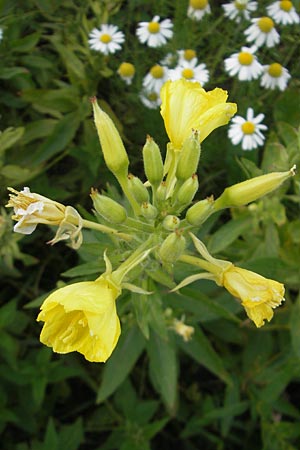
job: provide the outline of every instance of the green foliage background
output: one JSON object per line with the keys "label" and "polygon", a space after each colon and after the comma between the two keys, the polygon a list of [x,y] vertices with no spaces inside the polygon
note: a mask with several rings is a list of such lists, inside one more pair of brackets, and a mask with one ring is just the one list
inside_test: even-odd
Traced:
{"label": "green foliage background", "polygon": [[[5,450],[116,449],[170,449],[177,445],[184,450],[204,449],[233,450],[297,450],[300,446],[300,218],[299,213],[300,183],[299,175],[276,192],[250,206],[237,209],[207,221],[199,234],[213,254],[286,284],[286,303],[276,310],[273,322],[258,330],[249,323],[242,308],[228,293],[209,282],[198,282],[182,290],[180,295],[167,293],[172,280],[163,280],[156,274],[161,287],[146,299],[138,294],[126,294],[118,302],[118,311],[122,320],[122,334],[116,350],[106,364],[90,364],[77,354],[56,355],[38,342],[40,326],[35,322],[38,307],[50,291],[69,282],[91,279],[104,269],[103,250],[111,245],[93,232],[85,232],[85,243],[77,253],[63,244],[46,246],[54,231],[40,225],[31,236],[14,235],[9,211],[1,208],[0,235],[1,306],[0,311],[0,419],[1,441]],[[187,1],[153,0],[104,1],[0,0],[0,22],[5,34],[0,44],[0,185],[2,206],[7,202],[6,186],[22,187],[29,184],[32,191],[76,207],[85,218],[91,217],[90,188],[109,189],[111,196],[121,195],[104,164],[91,115],[90,96],[97,95],[102,106],[115,120],[130,156],[132,173],[142,177],[141,149],[147,133],[153,136],[163,151],[167,139],[159,111],[146,109],[138,98],[144,74],[168,52],[183,48],[193,48],[210,71],[209,89],[219,86],[229,91],[230,100],[238,103],[238,113],[244,115],[248,106],[266,115],[265,121],[269,128],[266,147],[246,153],[229,143],[225,127],[216,131],[204,142],[198,176],[200,183],[198,198],[220,194],[227,185],[270,171],[287,170],[295,163],[300,164],[299,144],[300,92],[299,25],[282,27],[280,47],[259,50],[264,65],[275,59],[290,70],[292,79],[286,92],[263,90],[257,81],[242,83],[226,76],[222,60],[244,45],[243,24],[238,26],[224,17],[220,1],[211,2],[212,14],[199,23],[186,19]],[[161,49],[150,49],[140,44],[135,36],[136,23],[150,19],[156,14],[173,19],[175,32],[173,40]],[[122,52],[106,57],[89,49],[87,39],[92,28],[108,21],[119,26],[127,35]],[[169,328],[165,313],[166,308],[172,308],[174,317],[181,317],[196,330],[192,340],[186,343]],[[133,85],[127,87],[115,72],[122,61],[135,63],[136,73]],[[186,268],[179,266],[176,281],[188,275]],[[269,2],[259,2],[260,15]]]}

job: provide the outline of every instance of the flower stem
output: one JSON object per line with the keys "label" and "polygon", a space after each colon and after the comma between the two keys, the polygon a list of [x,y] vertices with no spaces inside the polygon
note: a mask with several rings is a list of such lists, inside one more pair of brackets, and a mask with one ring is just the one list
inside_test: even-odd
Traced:
{"label": "flower stem", "polygon": [[124,240],[129,241],[133,239],[133,236],[130,235],[125,233],[122,233],[115,229],[95,222],[83,219],[82,222],[82,226],[86,228],[97,230],[102,232],[105,233],[114,235]]}
{"label": "flower stem", "polygon": [[200,258],[189,255],[184,254],[180,256],[178,260],[197,267],[203,268],[203,269],[208,271],[213,274],[217,275],[221,275],[219,273],[223,271],[218,266],[213,264],[213,263],[206,261]]}

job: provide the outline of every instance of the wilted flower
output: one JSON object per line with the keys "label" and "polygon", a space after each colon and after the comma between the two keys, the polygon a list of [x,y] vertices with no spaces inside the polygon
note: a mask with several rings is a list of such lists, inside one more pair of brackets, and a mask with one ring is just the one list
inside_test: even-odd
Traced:
{"label": "wilted flower", "polygon": [[261,78],[260,85],[265,88],[273,90],[277,88],[283,91],[286,89],[288,82],[291,77],[288,70],[279,63],[271,63],[273,64],[263,66],[264,73]]}
{"label": "wilted flower", "polygon": [[241,116],[237,116],[232,119],[230,127],[229,126],[228,136],[234,145],[239,145],[242,141],[242,150],[251,150],[263,145],[265,138],[261,130],[267,130],[267,126],[261,123],[264,118],[264,114],[260,114],[254,118],[254,112],[252,108],[247,109],[246,119]]}
{"label": "wilted flower", "polygon": [[121,49],[121,44],[125,41],[124,33],[120,31],[117,26],[113,25],[103,24],[99,29],[95,28],[90,32],[88,41],[91,49],[101,52],[105,55],[112,54]]}
{"label": "wilted flower", "polygon": [[133,64],[126,62],[122,62],[124,63],[121,63],[117,71],[122,80],[125,81],[126,84],[130,85],[134,76],[135,72],[135,68]]}
{"label": "wilted flower", "polygon": [[63,354],[76,351],[84,355],[87,360],[93,362],[104,362],[108,359],[115,347],[118,341],[120,333],[120,324],[116,309],[116,299],[120,294],[121,291],[117,289],[106,280],[101,277],[94,281],[87,281],[72,284],[59,289],[50,294],[41,306],[41,311],[36,320],[45,322],[40,337],[41,342],[46,345],[53,348],[54,352]]}
{"label": "wilted flower", "polygon": [[159,47],[166,44],[168,39],[172,38],[173,34],[172,27],[173,29],[173,25],[170,19],[165,19],[160,22],[160,16],[154,16],[151,22],[140,22],[136,31],[137,37],[141,43],[146,43],[150,47]]}
{"label": "wilted flower", "polygon": [[279,33],[275,29],[273,20],[268,17],[262,17],[260,18],[256,18],[251,20],[252,24],[249,28],[246,29],[244,33],[245,33],[247,42],[252,42],[258,47],[259,47],[265,44],[269,48],[274,47],[280,41],[280,37]]}
{"label": "wilted flower", "polygon": [[172,324],[171,327],[177,334],[183,338],[184,342],[187,342],[191,340],[195,330],[194,331],[194,327],[186,325],[184,322],[184,317],[183,317],[179,320],[175,318],[174,319]]}
{"label": "wilted flower", "polygon": [[224,63],[226,72],[231,76],[237,75],[240,81],[249,81],[253,79],[257,79],[262,72],[262,65],[258,61],[255,55],[256,48],[257,47],[253,46],[249,48],[247,47],[242,47],[240,52],[232,54],[231,56],[225,59]]}

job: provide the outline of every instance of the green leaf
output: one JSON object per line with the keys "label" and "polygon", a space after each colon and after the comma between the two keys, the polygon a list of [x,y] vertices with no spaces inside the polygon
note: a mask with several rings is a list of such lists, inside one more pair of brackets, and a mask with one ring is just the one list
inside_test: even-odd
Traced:
{"label": "green leaf", "polygon": [[165,404],[167,409],[172,416],[176,413],[177,391],[177,378],[178,374],[176,354],[174,344],[162,338],[152,330],[149,341],[147,343],[147,350],[149,357],[149,365],[151,380],[155,389],[161,394],[162,399]]}
{"label": "green leaf", "polygon": [[291,310],[290,317],[290,328],[292,347],[295,353],[300,360],[300,295],[299,295],[296,301]]}
{"label": "green leaf", "polygon": [[56,432],[53,420],[51,417],[48,422],[46,431],[42,448],[44,450],[59,450],[59,445],[57,432]]}
{"label": "green leaf", "polygon": [[185,343],[182,338],[177,337],[177,342],[179,347],[196,361],[205,367],[217,376],[226,383],[231,384],[232,382],[230,376],[226,370],[224,366],[223,361],[214,349],[209,341],[203,332],[200,327],[196,327],[193,336],[191,340]]}
{"label": "green leaf", "polygon": [[79,449],[80,445],[83,441],[84,437],[84,432],[82,420],[80,416],[75,422],[70,425],[64,426],[61,431],[59,435],[59,445],[60,449],[75,450]]}
{"label": "green leaf", "polygon": [[28,71],[26,68],[22,67],[9,67],[7,68],[2,68],[0,71],[0,79],[8,80],[18,75],[23,75],[28,73]]}
{"label": "green leaf", "polygon": [[251,222],[248,217],[242,217],[238,219],[231,220],[224,225],[217,231],[212,235],[208,243],[208,250],[212,253],[218,253],[226,248],[251,226]]}
{"label": "green leaf", "polygon": [[2,132],[0,132],[0,156],[6,150],[14,145],[23,135],[25,129],[23,127],[19,127],[17,128],[8,128],[6,129]]}
{"label": "green leaf", "polygon": [[125,331],[123,331],[117,346],[112,355],[106,363],[103,370],[102,381],[97,396],[97,403],[101,403],[116,390],[129,374],[143,350],[145,346],[145,341],[137,326],[135,326]]}
{"label": "green leaf", "polygon": [[29,52],[34,49],[34,48],[38,42],[41,34],[40,32],[36,32],[29,35],[25,36],[24,36],[20,39],[15,40],[11,41],[11,48],[13,52]]}

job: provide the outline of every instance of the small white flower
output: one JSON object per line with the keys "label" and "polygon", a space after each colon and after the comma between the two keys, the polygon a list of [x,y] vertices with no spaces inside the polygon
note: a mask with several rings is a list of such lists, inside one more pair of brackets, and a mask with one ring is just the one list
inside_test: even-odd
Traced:
{"label": "small white flower", "polygon": [[300,21],[299,15],[297,13],[291,1],[285,0],[287,1],[274,1],[271,5],[267,6],[267,12],[269,16],[273,18],[276,23],[284,25],[293,24],[293,23],[298,24]]}
{"label": "small white flower", "polygon": [[267,89],[273,90],[279,88],[282,92],[287,88],[288,81],[291,77],[288,70],[278,63],[271,63],[273,64],[263,66],[264,72],[261,79],[261,86]]}
{"label": "small white flower", "polygon": [[0,42],[3,38],[3,30],[0,26]]}
{"label": "small white flower", "polygon": [[280,42],[280,36],[274,27],[274,23],[272,19],[268,17],[262,17],[260,18],[256,18],[251,20],[252,24],[249,28],[246,29],[244,33],[247,37],[246,38],[247,42],[252,42],[258,47],[259,47],[265,44],[269,48],[273,47]]}
{"label": "small white flower", "polygon": [[168,78],[168,72],[169,72],[168,68],[157,64],[152,67],[149,72],[144,78],[143,83],[143,87],[145,91],[150,92],[154,92],[158,94],[159,94],[162,86]]}
{"label": "small white flower", "polygon": [[99,29],[95,28],[90,32],[88,41],[91,49],[101,52],[105,55],[112,54],[121,49],[121,45],[125,39],[123,32],[119,31],[117,26],[104,24]]}
{"label": "small white flower", "polygon": [[153,91],[153,92],[142,91],[140,94],[140,99],[144,105],[145,106],[150,109],[157,109],[161,104],[161,100],[160,95]]}
{"label": "small white flower", "polygon": [[258,62],[257,58],[254,53],[258,49],[254,46],[250,47],[242,47],[240,52],[232,54],[231,56],[225,59],[224,63],[226,72],[231,76],[237,75],[239,80],[244,81],[246,80],[249,81],[253,79],[257,79],[261,74],[263,69],[261,64]]}
{"label": "small white flower", "polygon": [[267,126],[261,123],[264,118],[264,114],[260,114],[254,118],[254,112],[252,108],[247,109],[246,119],[241,116],[236,116],[231,120],[231,124],[228,131],[228,135],[233,145],[237,145],[242,143],[242,149],[246,151],[251,150],[263,145],[265,138],[261,130],[267,130]]}
{"label": "small white flower", "polygon": [[167,40],[173,37],[173,30],[172,32],[173,25],[170,19],[165,19],[159,22],[160,18],[159,16],[154,16],[151,22],[140,22],[136,31],[136,35],[141,43],[146,43],[150,47],[159,47],[166,44]]}
{"label": "small white flower", "polygon": [[187,12],[187,16],[192,19],[199,21],[203,18],[205,14],[207,14],[211,13],[211,9],[208,0],[190,0]]}
{"label": "small white flower", "polygon": [[227,4],[223,4],[222,7],[224,10],[224,15],[230,19],[230,20],[234,20],[235,22],[240,23],[241,19],[249,20],[250,18],[250,13],[256,10],[257,8],[257,2],[255,1],[241,0],[236,0]]}
{"label": "small white flower", "polygon": [[130,85],[134,76],[135,72],[135,68],[133,64],[126,62],[122,62],[124,63],[121,63],[117,71],[122,80],[125,81],[126,84]]}
{"label": "small white flower", "polygon": [[174,69],[170,71],[170,79],[173,81],[177,80],[181,78],[184,78],[189,81],[195,82],[199,82],[202,86],[209,81],[209,73],[207,69],[205,64],[203,63],[197,65],[197,58],[195,58],[189,62],[183,60],[180,65],[179,65]]}
{"label": "small white flower", "polygon": [[190,63],[193,61],[197,61],[196,51],[192,49],[186,49],[184,50],[179,50],[177,51],[178,55],[178,65],[180,65],[184,62],[188,62]]}
{"label": "small white flower", "polygon": [[169,52],[160,60],[159,64],[163,66],[172,67],[177,63],[177,58],[178,60],[177,54]]}

